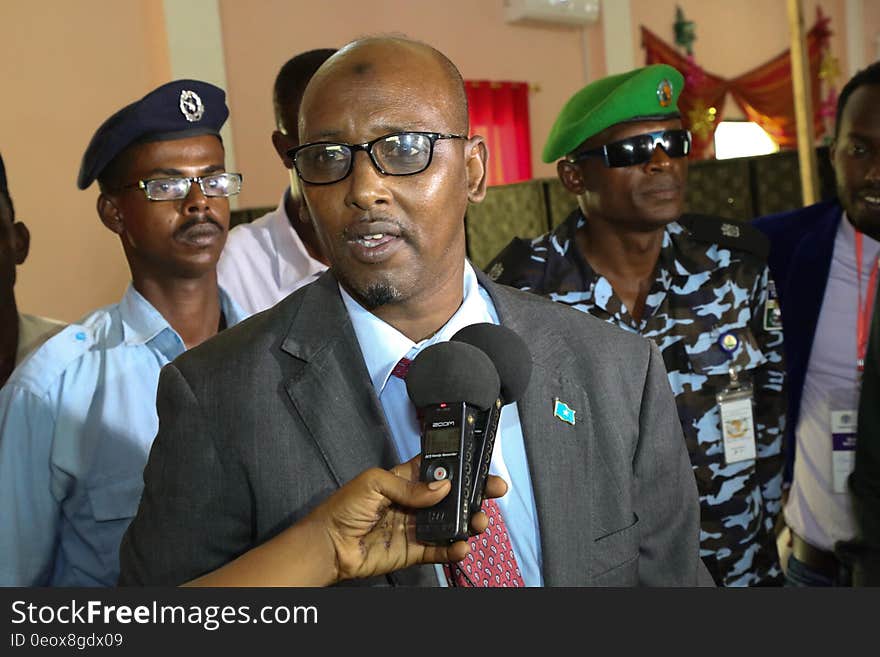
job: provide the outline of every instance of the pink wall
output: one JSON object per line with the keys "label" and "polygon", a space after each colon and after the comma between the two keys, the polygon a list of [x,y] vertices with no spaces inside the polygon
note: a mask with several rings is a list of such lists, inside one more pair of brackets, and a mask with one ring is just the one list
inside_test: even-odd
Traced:
{"label": "pink wall", "polygon": [[[359,36],[393,32],[424,41],[443,51],[459,68],[465,78],[525,81],[540,88],[530,95],[534,176],[553,175],[554,167],[540,163],[540,151],[555,116],[564,101],[585,82],[582,33],[579,29],[510,26],[503,21],[502,0],[445,0],[441,2],[422,0],[329,0],[314,2],[220,0],[229,94],[234,125],[237,165],[247,179],[241,198],[241,207],[277,204],[288,178],[269,141],[273,127],[271,88],[278,69],[290,57],[305,50],[322,47],[338,47]],[[601,36],[599,24],[588,29],[589,34]]]}
{"label": "pink wall", "polygon": [[88,310],[119,299],[130,278],[118,239],[101,224],[95,211],[96,187],[81,192],[75,185],[81,157],[93,132],[109,114],[169,78],[161,0],[114,1],[78,0],[74,2],[53,2],[48,10],[43,3],[3,2],[0,30],[2,97],[0,104],[0,150],[5,161],[17,217],[28,225],[32,236],[30,257],[18,271],[16,294],[21,311],[74,320]]}

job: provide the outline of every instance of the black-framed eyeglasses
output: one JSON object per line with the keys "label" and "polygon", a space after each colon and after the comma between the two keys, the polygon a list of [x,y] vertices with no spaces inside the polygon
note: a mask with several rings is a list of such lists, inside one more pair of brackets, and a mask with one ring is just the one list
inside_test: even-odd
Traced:
{"label": "black-framed eyeglasses", "polygon": [[433,156],[435,141],[443,139],[468,139],[463,135],[413,131],[388,134],[362,144],[351,144],[331,142],[314,142],[290,149],[286,153],[292,161],[299,178],[308,184],[323,185],[336,183],[347,177],[352,172],[355,152],[363,150],[367,153],[374,167],[383,175],[406,176],[421,173],[430,166]]}
{"label": "black-framed eyeglasses", "polygon": [[198,183],[205,197],[227,197],[240,193],[243,177],[240,173],[223,172],[199,177],[174,177],[140,180],[135,183],[121,187],[120,189],[137,188],[143,190],[148,200],[155,201],[178,200],[188,196],[192,183]]}
{"label": "black-framed eyeglasses", "polygon": [[607,144],[595,149],[580,152],[566,158],[573,163],[591,157],[603,157],[606,167],[626,167],[645,163],[651,160],[656,147],[660,146],[670,158],[678,158],[687,156],[690,151],[691,143],[691,135],[689,131],[684,129],[676,129],[651,132],[637,135]]}

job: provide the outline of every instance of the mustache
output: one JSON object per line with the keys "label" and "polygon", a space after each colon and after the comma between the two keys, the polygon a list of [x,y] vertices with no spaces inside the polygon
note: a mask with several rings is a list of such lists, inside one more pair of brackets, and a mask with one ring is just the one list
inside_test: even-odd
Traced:
{"label": "mustache", "polygon": [[185,233],[195,226],[203,224],[212,224],[222,231],[222,226],[214,218],[206,214],[194,216],[182,224],[175,232],[177,234],[181,234]]}

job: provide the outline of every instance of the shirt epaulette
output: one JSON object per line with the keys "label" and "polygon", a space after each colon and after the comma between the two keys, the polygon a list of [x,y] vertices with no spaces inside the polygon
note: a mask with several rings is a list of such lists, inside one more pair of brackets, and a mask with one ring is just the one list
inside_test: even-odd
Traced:
{"label": "shirt epaulette", "polygon": [[531,251],[530,242],[516,237],[498,254],[491,261],[485,268],[486,274],[494,281],[500,284],[511,285],[515,279],[524,262],[528,262]]}
{"label": "shirt epaulette", "polygon": [[24,360],[8,383],[16,384],[42,395],[74,362],[81,358],[96,344],[99,327],[92,324],[70,324],[57,333],[35,350]]}
{"label": "shirt epaulette", "polygon": [[695,240],[751,253],[766,261],[769,251],[769,242],[765,235],[749,223],[707,215],[685,214],[679,218],[678,223],[685,227]]}

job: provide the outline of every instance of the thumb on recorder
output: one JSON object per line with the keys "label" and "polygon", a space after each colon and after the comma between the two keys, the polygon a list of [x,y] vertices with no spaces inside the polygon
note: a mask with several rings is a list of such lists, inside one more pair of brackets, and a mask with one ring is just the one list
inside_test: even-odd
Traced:
{"label": "thumb on recorder", "polygon": [[[419,482],[420,455],[412,459],[389,470],[374,468],[368,469],[339,489],[302,519],[263,544],[250,550],[231,562],[184,585],[189,586],[325,586],[344,580],[381,575],[418,564],[453,562],[463,560],[470,550],[466,541],[458,541],[448,545],[428,545],[418,542],[415,535],[416,509],[434,506],[451,491],[450,481]],[[507,492],[507,485],[500,477],[490,476],[486,489],[486,497],[500,497]],[[485,531],[487,524],[485,513],[477,512],[471,518],[471,530],[475,534]]]}

